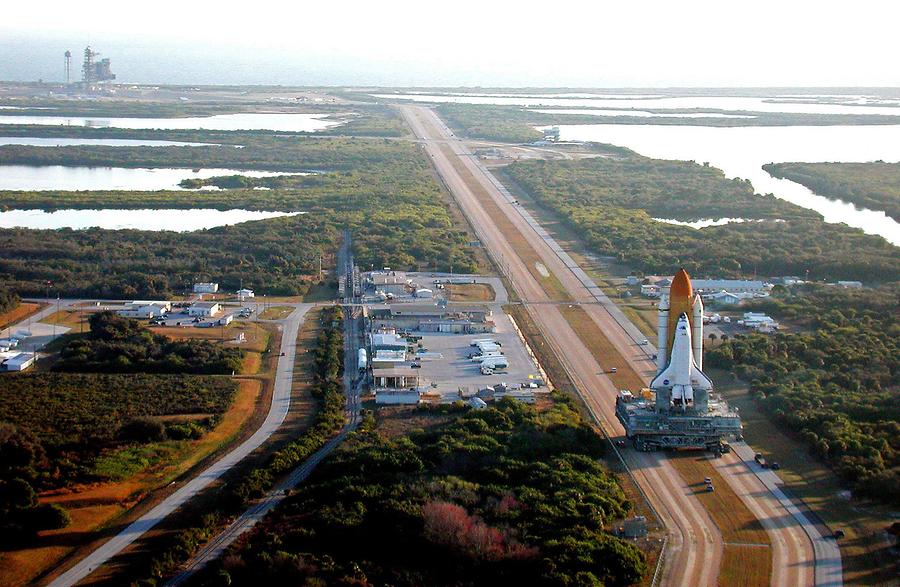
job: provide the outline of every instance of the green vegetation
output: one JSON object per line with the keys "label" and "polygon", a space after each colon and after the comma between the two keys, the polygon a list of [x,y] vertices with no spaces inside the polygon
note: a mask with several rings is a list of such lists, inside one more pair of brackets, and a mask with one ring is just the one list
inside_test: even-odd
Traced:
{"label": "green vegetation", "polygon": [[[348,138],[307,138],[266,131],[265,135],[232,135],[231,143],[239,136],[237,143],[244,148],[236,148],[231,145],[150,147],[142,146],[77,145],[47,148],[24,145],[0,145],[0,164],[134,167],[151,168],[163,167],[200,168],[229,168],[282,171],[286,172],[323,170],[342,171],[378,170],[384,165],[397,163],[410,156],[411,145],[396,141]],[[195,131],[188,135],[204,142],[212,141],[219,133],[206,134],[200,131]]]}
{"label": "green vegetation", "polygon": [[[362,266],[410,268],[435,266],[442,270],[474,271],[478,267],[465,230],[456,226],[443,203],[441,190],[419,148],[409,143],[352,139],[270,139],[265,148],[202,148],[222,159],[211,160],[201,153],[191,155],[193,147],[140,148],[133,156],[145,158],[144,164],[192,167],[199,165],[236,166],[227,155],[241,156],[247,165],[276,167],[292,166],[295,170],[327,167],[334,171],[285,179],[285,187],[268,191],[237,189],[218,192],[4,192],[0,200],[7,207],[48,209],[113,207],[132,208],[235,208],[306,212],[298,215],[186,233],[94,229],[42,231],[25,229],[0,229],[5,254],[0,261],[0,285],[7,284],[23,294],[40,295],[49,279],[66,295],[111,298],[159,297],[184,292],[199,274],[213,274],[224,289],[237,289],[242,282],[266,294],[304,295],[318,272],[320,257],[334,251],[344,227],[353,230],[356,257]],[[103,164],[122,164],[129,159],[114,147]],[[79,147],[67,152],[77,159]],[[57,162],[72,162],[61,155]]]}
{"label": "green vegetation", "polygon": [[771,337],[757,334],[740,335],[707,352],[708,365],[729,370],[750,384],[751,391],[766,412],[785,430],[794,431],[807,445],[811,452],[831,465],[842,479],[860,495],[882,500],[895,506],[900,505],[900,405],[897,400],[900,375],[898,336],[900,332],[896,311],[900,288],[896,284],[875,290],[850,290],[820,286],[801,288],[794,295],[756,303],[755,307],[809,328],[810,332],[777,334]]}
{"label": "green vegetation", "polygon": [[452,127],[463,132],[466,137],[488,140],[516,143],[526,143],[541,139],[544,135],[532,127],[542,123],[546,116],[519,108],[502,106],[447,104],[435,107],[440,116]]}
{"label": "green vegetation", "polygon": [[[747,181],[726,179],[720,170],[688,162],[656,160],[634,155],[627,158],[595,158],[576,161],[539,161],[517,162],[507,167],[507,174],[540,204],[563,218],[597,254],[615,256],[618,261],[644,273],[665,273],[680,265],[696,276],[735,277],[751,275],[807,275],[814,278],[859,279],[879,282],[900,276],[900,254],[885,240],[842,225],[827,224],[815,213],[769,196],[755,195]],[[704,217],[736,217],[760,221],[728,224],[700,229],[657,222],[654,217],[688,221]]]}
{"label": "green vegetation", "polygon": [[72,339],[61,351],[60,360],[55,363],[54,369],[58,371],[80,372],[127,373],[143,372],[156,373],[227,374],[240,371],[243,353],[241,349],[219,345],[205,340],[188,340],[174,341],[163,335],[152,333],[136,320],[120,317],[109,310],[92,314],[89,319],[91,330],[86,336]]}
{"label": "green vegetation", "polygon": [[[225,412],[233,399],[237,384],[225,377],[142,374],[112,374],[32,372],[2,376],[3,393],[0,397],[0,422],[7,422],[32,434],[46,451],[49,464],[40,468],[38,483],[42,488],[58,487],[95,477],[94,463],[101,455],[131,443],[185,438],[193,427],[212,428],[217,421],[217,415]],[[190,420],[174,418],[155,422],[158,431],[140,424],[143,419],[176,415],[202,415]]]}
{"label": "green vegetation", "polygon": [[0,545],[14,544],[26,538],[33,538],[37,531],[65,527],[69,522],[68,514],[57,505],[45,504],[38,504],[34,486],[38,484],[41,474],[40,470],[48,465],[48,460],[40,443],[30,434],[8,423],[0,422]]}
{"label": "green vegetation", "polygon": [[245,584],[262,580],[275,584],[506,585],[631,585],[647,571],[641,552],[603,530],[628,513],[630,505],[613,477],[595,460],[602,452],[602,442],[560,395],[557,403],[544,413],[510,399],[484,410],[465,410],[462,406],[437,408],[453,417],[393,439],[370,428],[354,435],[314,473],[303,490],[289,497],[256,531],[249,540],[198,579],[202,585]]}
{"label": "green vegetation", "polygon": [[16,308],[20,302],[19,296],[14,292],[6,288],[0,288],[0,313],[6,312]]}
{"label": "green vegetation", "polygon": [[766,171],[778,178],[785,178],[801,184],[822,195],[840,199],[873,210],[882,210],[893,219],[900,222],[900,163],[872,162],[874,163],[772,163],[762,166]]}

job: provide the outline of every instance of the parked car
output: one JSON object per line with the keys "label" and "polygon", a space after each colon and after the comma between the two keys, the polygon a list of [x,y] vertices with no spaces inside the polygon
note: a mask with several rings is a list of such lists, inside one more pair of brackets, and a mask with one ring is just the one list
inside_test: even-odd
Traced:
{"label": "parked car", "polygon": [[780,464],[777,462],[772,461],[770,468],[773,470],[779,470],[780,468]]}

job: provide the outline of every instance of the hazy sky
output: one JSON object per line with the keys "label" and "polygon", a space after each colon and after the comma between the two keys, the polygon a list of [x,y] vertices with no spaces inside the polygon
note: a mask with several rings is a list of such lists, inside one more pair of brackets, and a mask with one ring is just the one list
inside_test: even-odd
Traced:
{"label": "hazy sky", "polygon": [[0,23],[0,80],[62,80],[62,52],[72,49],[77,66],[82,48],[89,43],[112,61],[113,69],[124,82],[439,85],[596,86],[900,86],[897,32],[900,3],[893,1],[668,1],[580,2],[414,1],[248,2],[191,0],[146,2],[95,0],[87,3],[47,1],[6,3]]}

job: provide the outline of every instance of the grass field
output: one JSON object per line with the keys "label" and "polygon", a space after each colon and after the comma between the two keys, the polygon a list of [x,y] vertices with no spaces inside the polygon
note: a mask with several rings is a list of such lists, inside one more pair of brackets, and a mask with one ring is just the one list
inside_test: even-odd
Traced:
{"label": "grass field", "polygon": [[[725,541],[758,545],[770,545],[769,537],[761,524],[738,496],[710,463],[711,455],[705,451],[699,452],[671,452],[669,460],[694,491],[698,498],[713,518]],[[704,477],[712,478],[715,491],[710,493],[705,490]]]}
{"label": "grass field", "polygon": [[450,301],[459,302],[487,302],[495,300],[495,293],[493,289],[489,284],[476,283],[470,284],[457,284],[447,285],[446,288],[449,293],[449,297]]}
{"label": "grass field", "polygon": [[303,302],[315,303],[316,302],[327,302],[335,300],[337,297],[337,282],[330,279],[320,283],[316,283],[312,285],[306,295],[303,296]]}
{"label": "grass field", "polygon": [[770,547],[748,546],[725,544],[718,583],[719,587],[764,587],[770,584],[772,568],[771,551]]}
{"label": "grass field", "polygon": [[[224,328],[224,336],[225,344],[236,346],[250,352],[262,352],[267,349],[271,339],[271,334],[265,325],[257,324],[251,321],[235,321]],[[164,326],[150,328],[153,332],[167,336],[175,340],[193,339],[202,340],[221,341],[223,337],[223,329],[218,327],[207,328]],[[239,344],[234,341],[243,332],[245,341]]]}
{"label": "grass field", "polygon": [[811,456],[800,441],[789,436],[763,413],[749,394],[745,385],[727,373],[717,370],[708,370],[731,405],[740,409],[744,430],[744,438],[756,451],[781,464],[779,475],[793,494],[798,497],[833,530],[840,529],[847,535],[840,541],[845,585],[870,585],[891,584],[900,574],[900,559],[889,551],[890,542],[884,531],[894,521],[896,513],[881,505],[848,500],[841,496],[842,488],[832,470]]}
{"label": "grass field", "polygon": [[[41,309],[41,304],[25,302],[22,302],[15,308],[6,312],[0,313],[0,330],[4,329],[19,322],[36,313]],[[8,333],[1,333],[5,336]]]}
{"label": "grass field", "polygon": [[259,313],[259,318],[266,320],[281,320],[287,317],[295,308],[291,306],[272,306]]}
{"label": "grass field", "polygon": [[[571,305],[564,305],[559,307],[562,314],[583,343],[590,351],[592,355],[607,371],[607,375],[618,389],[640,390],[647,385],[644,381],[603,334],[599,327],[581,306]],[[609,366],[616,366],[617,373],[608,373]]]}

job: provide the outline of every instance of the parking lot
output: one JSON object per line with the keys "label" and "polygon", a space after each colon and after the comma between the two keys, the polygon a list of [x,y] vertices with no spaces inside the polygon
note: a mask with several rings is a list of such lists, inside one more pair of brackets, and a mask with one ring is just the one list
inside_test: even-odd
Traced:
{"label": "parking lot", "polygon": [[[444,401],[457,400],[459,388],[468,388],[469,393],[475,393],[481,388],[503,382],[513,387],[529,382],[529,375],[540,379],[540,372],[513,327],[508,315],[500,311],[495,311],[494,318],[496,325],[496,332],[492,334],[457,334],[412,332],[417,336],[421,336],[422,348],[431,353],[441,353],[441,358],[424,358],[419,361],[421,365],[420,374],[423,389],[430,388],[430,392],[440,393]],[[502,345],[502,352],[508,363],[508,368],[503,372],[498,372],[492,375],[483,375],[480,370],[480,365],[470,360],[469,355],[477,351],[470,342],[481,339],[494,339]]]}

